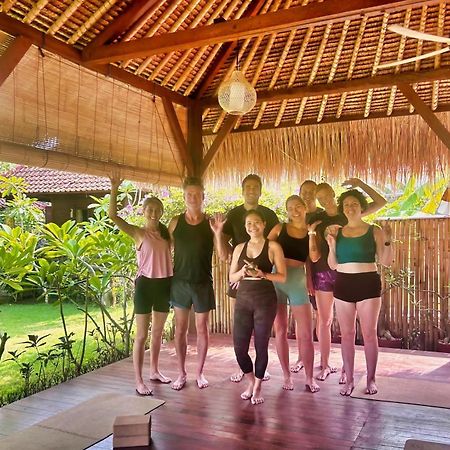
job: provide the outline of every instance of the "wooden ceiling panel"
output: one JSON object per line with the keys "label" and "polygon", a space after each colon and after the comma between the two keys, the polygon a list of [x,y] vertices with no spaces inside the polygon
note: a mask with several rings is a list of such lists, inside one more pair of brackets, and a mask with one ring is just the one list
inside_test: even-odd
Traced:
{"label": "wooden ceiling panel", "polygon": [[[276,33],[268,32],[239,42],[241,50],[240,62],[247,78],[259,92],[280,89],[332,84],[376,76],[414,72],[450,67],[450,53],[395,68],[378,69],[377,64],[414,57],[440,48],[439,44],[402,37],[385,29],[390,24],[406,25],[410,28],[436,34],[450,36],[450,10],[443,0],[416,2],[404,1],[401,6],[398,1],[393,10],[387,5],[362,16],[341,17],[337,20]],[[258,104],[253,111],[238,120],[236,127],[281,126],[285,123],[296,121],[300,124],[313,120],[324,121],[356,114],[369,116],[385,111],[387,116],[410,106],[392,83],[390,86],[357,92],[337,93]],[[6,14],[16,19],[28,21],[33,28],[50,33],[63,42],[72,42],[76,49],[83,49],[132,5],[134,0],[89,0],[65,2],[50,0],[42,7],[35,2],[17,0]],[[220,56],[220,44],[133,59],[113,64],[131,73],[183,95],[194,97],[198,88],[211,72],[216,76],[204,91],[203,97],[214,96],[220,84],[235,65],[235,52],[231,52],[226,62],[214,73],[213,69]],[[131,30],[118,34],[115,42],[130,39],[136,40],[196,28],[213,25],[215,19],[238,20],[254,2],[247,0],[155,0],[140,23]],[[287,8],[318,7],[325,16],[340,3],[335,0],[266,0],[258,14],[272,14]],[[450,87],[448,82],[431,82],[418,84],[417,91],[421,98],[435,108],[444,107],[449,103]],[[203,123],[204,129],[219,128],[222,111],[215,107],[206,116]],[[370,0],[360,0],[362,7],[369,5]]]}

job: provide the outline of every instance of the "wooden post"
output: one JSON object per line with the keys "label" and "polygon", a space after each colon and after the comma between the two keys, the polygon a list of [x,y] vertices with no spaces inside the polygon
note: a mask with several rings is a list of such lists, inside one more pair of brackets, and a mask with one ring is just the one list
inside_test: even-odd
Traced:
{"label": "wooden post", "polygon": [[193,172],[194,176],[201,177],[202,173],[203,154],[202,131],[202,108],[198,102],[193,102],[188,109],[188,129],[187,148],[188,156],[189,154],[193,164]]}

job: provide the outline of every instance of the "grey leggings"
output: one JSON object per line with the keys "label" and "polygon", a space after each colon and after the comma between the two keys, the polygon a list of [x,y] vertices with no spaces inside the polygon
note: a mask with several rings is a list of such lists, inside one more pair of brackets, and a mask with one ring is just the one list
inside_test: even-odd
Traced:
{"label": "grey leggings", "polygon": [[234,349],[238,364],[244,374],[253,372],[253,363],[248,353],[252,333],[254,333],[254,342],[256,353],[255,368],[254,370],[256,378],[263,379],[268,363],[268,345],[272,327],[277,311],[277,299],[274,287],[272,282],[243,280],[240,283],[237,294],[234,316],[234,324],[233,335]]}

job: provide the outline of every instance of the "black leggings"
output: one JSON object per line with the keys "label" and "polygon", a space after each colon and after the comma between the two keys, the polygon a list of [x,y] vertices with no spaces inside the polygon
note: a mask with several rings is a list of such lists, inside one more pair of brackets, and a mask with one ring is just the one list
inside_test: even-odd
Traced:
{"label": "black leggings", "polygon": [[245,280],[240,282],[237,294],[234,316],[234,326],[233,333],[234,349],[238,364],[244,374],[253,372],[253,363],[248,353],[252,333],[254,332],[254,342],[256,353],[255,368],[254,370],[256,378],[263,379],[268,362],[268,345],[272,327],[277,311],[277,299],[275,290],[271,282]]}

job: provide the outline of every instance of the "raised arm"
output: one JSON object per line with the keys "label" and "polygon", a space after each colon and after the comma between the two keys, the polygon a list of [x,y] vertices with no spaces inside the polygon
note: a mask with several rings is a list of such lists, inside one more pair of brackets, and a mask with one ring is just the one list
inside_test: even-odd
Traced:
{"label": "raised arm", "polygon": [[317,235],[316,228],[322,221],[318,220],[320,221],[316,221],[308,226],[309,244],[309,257],[312,262],[317,262],[320,258],[321,257],[320,248],[318,244],[318,239]]}
{"label": "raised arm", "polygon": [[376,227],[374,229],[374,234],[376,245],[377,258],[379,263],[385,266],[391,266],[393,259],[393,249],[391,244],[392,240],[392,231],[390,226],[387,222],[382,228]]}
{"label": "raised arm", "polygon": [[371,187],[361,180],[357,178],[351,178],[346,180],[341,184],[344,186],[349,186],[353,188],[358,187],[364,191],[373,201],[368,204],[368,208],[363,212],[362,216],[366,216],[374,213],[387,204],[387,200]]}
{"label": "raised arm", "polygon": [[328,244],[329,248],[328,261],[327,259],[328,264],[331,269],[335,270],[338,264],[337,258],[336,255],[336,245],[337,229],[330,232],[326,235],[326,240]]}
{"label": "raised arm", "polygon": [[217,254],[220,260],[227,261],[229,257],[230,251],[230,247],[223,232],[223,228],[226,221],[226,217],[221,213],[214,213],[210,218],[209,222],[212,230],[214,234],[214,243]]}
{"label": "raised arm", "polygon": [[116,224],[119,229],[127,234],[133,238],[139,246],[141,239],[141,229],[138,227],[128,223],[117,214],[117,203],[118,189],[123,180],[118,177],[114,175],[110,177],[111,181],[111,189],[109,209],[109,218]]}

